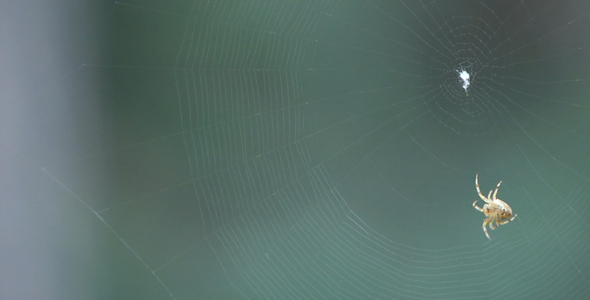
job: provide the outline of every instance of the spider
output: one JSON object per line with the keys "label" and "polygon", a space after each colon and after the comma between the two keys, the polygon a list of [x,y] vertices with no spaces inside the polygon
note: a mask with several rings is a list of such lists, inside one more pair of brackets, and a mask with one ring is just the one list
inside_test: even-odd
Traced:
{"label": "spider", "polygon": [[480,197],[486,204],[481,208],[476,205],[478,200],[473,201],[473,207],[484,214],[487,217],[484,221],[482,225],[483,230],[488,239],[491,240],[486,227],[489,224],[490,229],[493,230],[500,225],[503,225],[512,221],[518,216],[515,213],[511,218],[512,212],[511,207],[505,202],[497,198],[496,197],[499,188],[502,181],[499,182],[494,190],[490,190],[487,198],[481,193],[478,182],[478,174],[476,174],[475,183],[476,189]]}

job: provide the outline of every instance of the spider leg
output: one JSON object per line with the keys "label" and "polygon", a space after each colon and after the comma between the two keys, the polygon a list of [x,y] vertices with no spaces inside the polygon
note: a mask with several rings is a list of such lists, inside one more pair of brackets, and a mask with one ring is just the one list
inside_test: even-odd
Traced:
{"label": "spider leg", "polygon": [[477,192],[481,199],[487,203],[489,203],[488,199],[481,193],[480,188],[478,182],[478,174],[476,174],[475,184]]}
{"label": "spider leg", "polygon": [[478,210],[478,211],[483,212],[483,209],[477,206],[476,204],[478,200],[475,200],[473,203],[473,207]]}
{"label": "spider leg", "polygon": [[[499,225],[498,221],[497,219],[493,219],[489,224],[490,229],[492,230],[496,229]],[[496,223],[493,222],[495,221]]]}
{"label": "spider leg", "polygon": [[490,241],[491,239],[491,238],[487,230],[486,226],[489,221],[489,218],[485,219],[482,225],[483,230],[486,236]]}
{"label": "spider leg", "polygon": [[501,221],[497,224],[502,225],[503,225],[508,223],[512,221],[517,217],[517,213],[515,214],[511,217],[511,218],[507,220]]}
{"label": "spider leg", "polygon": [[493,198],[495,201],[497,193],[502,182],[501,180],[497,185],[495,191],[493,195]]}

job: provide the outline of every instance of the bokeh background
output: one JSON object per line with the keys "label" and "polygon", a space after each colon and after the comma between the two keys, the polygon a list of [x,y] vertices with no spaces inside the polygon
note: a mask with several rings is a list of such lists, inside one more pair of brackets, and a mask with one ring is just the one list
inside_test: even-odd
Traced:
{"label": "bokeh background", "polygon": [[[582,299],[590,293],[590,123],[590,4],[587,0],[541,1],[377,0],[98,1],[4,2],[0,14],[1,49],[0,176],[0,299],[507,299]],[[472,202],[479,199],[473,183],[477,172],[484,194],[504,180],[498,194],[519,216],[511,223],[490,232],[491,241],[482,233],[483,214],[473,209]],[[464,71],[470,75],[468,85],[458,75]]]}

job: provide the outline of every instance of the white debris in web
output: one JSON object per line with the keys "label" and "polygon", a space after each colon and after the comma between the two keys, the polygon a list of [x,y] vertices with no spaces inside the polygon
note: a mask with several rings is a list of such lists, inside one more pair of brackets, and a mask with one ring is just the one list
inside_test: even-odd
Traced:
{"label": "white debris in web", "polygon": [[463,82],[462,87],[465,91],[467,94],[467,90],[470,84],[469,77],[470,79],[470,76],[468,72],[464,70],[461,71],[457,70],[459,76]]}

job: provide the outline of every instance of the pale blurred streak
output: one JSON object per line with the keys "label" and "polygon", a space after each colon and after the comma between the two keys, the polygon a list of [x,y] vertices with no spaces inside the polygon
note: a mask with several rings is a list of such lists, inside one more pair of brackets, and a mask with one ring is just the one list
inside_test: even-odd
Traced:
{"label": "pale blurred streak", "polygon": [[71,105],[82,100],[92,105],[91,101],[80,99],[81,94],[76,92],[76,79],[82,72],[84,63],[92,60],[99,52],[98,47],[99,41],[94,33],[101,10],[89,1],[3,1],[0,5],[0,201],[0,299],[94,299],[93,292],[97,284],[92,271],[94,265],[92,257],[99,255],[94,252],[93,237],[88,223],[91,218],[85,218],[78,213],[84,211],[71,194],[48,176],[44,168],[49,172],[54,171],[62,160],[77,154],[75,128],[82,125]]}

